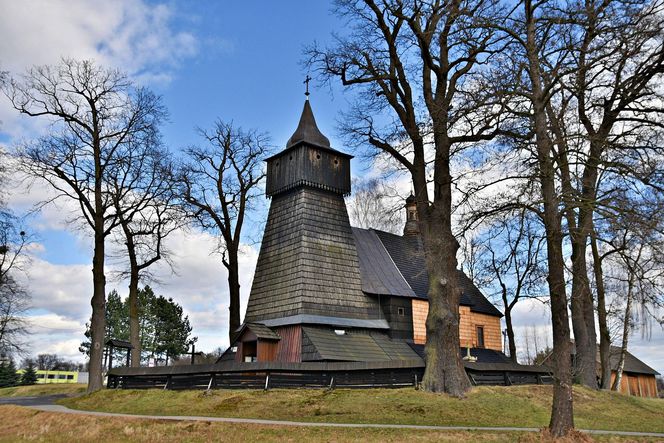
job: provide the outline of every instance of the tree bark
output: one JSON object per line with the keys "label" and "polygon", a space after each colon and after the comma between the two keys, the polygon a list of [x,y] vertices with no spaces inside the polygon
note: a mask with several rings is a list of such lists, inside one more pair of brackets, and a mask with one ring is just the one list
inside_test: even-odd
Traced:
{"label": "tree bark", "polygon": [[597,297],[597,305],[600,340],[600,361],[601,373],[600,388],[604,390],[610,389],[611,372],[610,363],[610,351],[611,341],[607,318],[606,301],[606,295],[603,278],[602,261],[599,251],[595,231],[593,227],[591,238],[591,246],[593,257],[593,265],[595,278]]}
{"label": "tree bark", "polygon": [[[517,352],[516,347],[514,330],[513,329],[511,312],[512,308],[508,306],[505,310],[505,318],[508,341],[509,357],[514,363],[518,363],[517,358]],[[504,302],[506,301],[506,297],[504,297]]]}
{"label": "tree bark", "polygon": [[140,338],[139,305],[138,304],[139,277],[137,269],[134,273],[134,269],[132,266],[129,285],[129,318],[130,340],[132,347],[130,354],[130,363],[131,367],[139,367],[141,363],[141,351],[142,353]]}
{"label": "tree bark", "polygon": [[551,156],[554,149],[549,135],[546,108],[547,99],[542,84],[536,32],[536,23],[533,6],[531,0],[524,1],[526,21],[526,51],[528,62],[528,72],[531,83],[532,118],[535,135],[539,181],[541,189],[543,205],[543,221],[547,237],[547,262],[549,271],[548,280],[551,304],[553,335],[552,363],[553,367],[553,397],[551,418],[549,428],[554,437],[564,437],[574,428],[571,370],[570,335],[562,246],[563,236],[559,211],[559,200],[556,194],[555,173]]}
{"label": "tree bark", "polygon": [[234,251],[229,251],[229,259],[226,267],[228,272],[229,294],[229,343],[232,343],[238,328],[240,327],[240,294],[239,271],[238,251],[234,246]]}
{"label": "tree bark", "polygon": [[624,317],[624,322],[620,355],[619,361],[614,382],[612,388],[613,391],[618,391],[621,385],[624,368],[625,359],[628,345],[629,332],[631,321],[631,307],[633,295],[633,278],[631,274],[628,278],[628,287],[626,305]]}
{"label": "tree bark", "polygon": [[[93,274],[93,296],[91,300],[92,312],[90,329],[91,333],[90,363],[89,370],[88,392],[93,392],[103,388],[102,366],[105,332],[105,282],[104,267],[105,237],[103,231],[103,218],[98,216],[95,220],[96,229],[94,237]],[[98,197],[99,203],[101,202],[101,196]]]}
{"label": "tree bark", "polygon": [[437,128],[436,145],[436,159],[434,163],[434,198],[431,206],[423,199],[421,190],[426,188],[425,168],[423,162],[420,168],[417,164],[416,198],[418,202],[418,213],[425,215],[422,234],[429,282],[428,292],[429,308],[426,324],[427,339],[425,344],[426,366],[422,384],[425,390],[433,392],[444,392],[457,397],[462,397],[470,388],[470,382],[464,368],[459,351],[459,303],[461,295],[457,280],[457,264],[456,255],[459,245],[453,234],[451,221],[452,187],[452,180],[449,161],[450,145],[446,128]]}

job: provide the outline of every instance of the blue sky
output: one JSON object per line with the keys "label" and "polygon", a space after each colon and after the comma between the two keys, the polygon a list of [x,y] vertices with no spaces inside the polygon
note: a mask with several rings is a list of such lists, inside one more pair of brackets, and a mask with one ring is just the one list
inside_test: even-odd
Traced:
{"label": "blue sky", "polygon": [[[112,1],[56,0],[0,1],[0,69],[16,74],[35,64],[56,63],[61,56],[92,59],[128,72],[134,79],[161,94],[171,115],[163,130],[165,141],[174,151],[198,142],[195,127],[210,127],[217,117],[241,126],[269,132],[277,149],[282,148],[297,125],[304,99],[303,47],[316,41],[323,45],[331,40],[332,32],[343,33],[344,22],[331,14],[329,2],[309,1],[204,2],[125,0]],[[76,208],[65,201],[28,218],[26,230],[37,237],[25,280],[33,296],[31,353],[55,352],[67,358],[83,359],[77,350],[90,310],[91,280],[90,265],[91,249],[88,235],[71,224]],[[225,274],[218,256],[211,253],[210,246],[216,241],[209,234],[193,231],[176,233],[169,242],[175,254],[176,276],[165,265],[155,268],[160,281],[154,285],[158,293],[170,296],[182,304],[190,317],[201,349],[208,351],[227,344],[227,294]],[[338,85],[320,87],[313,83],[311,101],[318,125],[336,148],[345,150],[335,130],[337,116],[347,105],[348,97]],[[8,146],[46,130],[47,122],[19,117],[0,96],[0,145]],[[635,353],[664,373],[664,333],[654,329],[651,341],[634,336]],[[525,303],[518,309],[517,324],[521,331],[533,325],[544,337],[549,326],[548,310],[537,303]],[[17,212],[25,212],[48,194],[48,189],[38,183],[29,190],[18,182],[9,202]],[[258,252],[256,244],[243,247],[241,279],[243,299],[247,298]],[[370,172],[369,166],[356,157],[352,164],[353,174],[360,177]],[[117,288],[124,294],[127,282],[110,280],[107,289]],[[120,265],[108,263],[109,276]]]}

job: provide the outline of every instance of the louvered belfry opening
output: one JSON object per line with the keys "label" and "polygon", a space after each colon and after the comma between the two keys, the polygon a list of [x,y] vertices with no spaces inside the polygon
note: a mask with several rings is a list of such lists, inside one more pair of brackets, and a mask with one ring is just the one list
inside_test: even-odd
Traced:
{"label": "louvered belfry opening", "polygon": [[357,252],[343,196],[350,193],[350,161],[352,156],[331,148],[329,141],[317,127],[310,104],[306,100],[298,127],[283,151],[267,159],[267,174],[266,195],[272,199],[244,322],[257,322],[273,327],[297,324],[315,324],[364,328],[387,327],[385,321],[380,319],[380,310],[377,300],[363,293]]}

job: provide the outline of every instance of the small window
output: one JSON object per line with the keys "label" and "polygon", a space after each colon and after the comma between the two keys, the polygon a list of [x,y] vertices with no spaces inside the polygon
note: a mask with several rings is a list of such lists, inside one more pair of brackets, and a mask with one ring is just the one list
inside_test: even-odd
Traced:
{"label": "small window", "polygon": [[316,159],[320,159],[321,157],[322,156],[318,153],[317,155],[316,153]]}
{"label": "small window", "polygon": [[61,379],[67,379],[67,375],[65,374],[58,374],[58,377],[56,378]]}
{"label": "small window", "polygon": [[484,335],[484,331],[483,326],[478,326],[476,327],[477,335],[477,347],[481,348],[485,348]]}
{"label": "small window", "polygon": [[47,377],[49,379],[53,379],[55,378],[55,374],[48,374]]}
{"label": "small window", "polygon": [[397,312],[398,310],[398,315],[401,316],[405,316],[405,308],[403,307],[398,307]]}
{"label": "small window", "polygon": [[72,380],[74,379],[74,375],[73,374],[69,374],[66,376],[67,380]]}
{"label": "small window", "polygon": [[37,374],[37,378],[40,378],[41,379],[45,378],[45,374],[41,373],[43,374]]}

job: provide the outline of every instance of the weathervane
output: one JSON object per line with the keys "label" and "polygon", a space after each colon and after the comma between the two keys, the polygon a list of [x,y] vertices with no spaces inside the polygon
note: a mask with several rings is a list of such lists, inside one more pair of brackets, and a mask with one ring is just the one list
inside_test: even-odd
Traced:
{"label": "weathervane", "polygon": [[302,83],[306,84],[306,89],[305,96],[307,97],[307,101],[308,99],[310,94],[309,91],[309,83],[312,79],[308,74],[307,75],[304,82]]}

